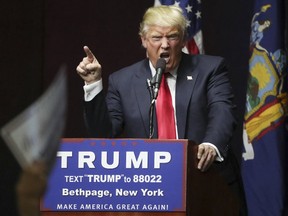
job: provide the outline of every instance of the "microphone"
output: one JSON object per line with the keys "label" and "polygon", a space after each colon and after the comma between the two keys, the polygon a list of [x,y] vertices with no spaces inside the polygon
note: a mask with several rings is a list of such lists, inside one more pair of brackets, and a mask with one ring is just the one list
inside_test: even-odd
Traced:
{"label": "microphone", "polygon": [[165,70],[166,66],[166,62],[165,59],[161,58],[159,58],[156,64],[156,73],[154,77],[152,78],[151,83],[154,87],[154,99],[157,99],[158,93],[162,78],[162,75]]}

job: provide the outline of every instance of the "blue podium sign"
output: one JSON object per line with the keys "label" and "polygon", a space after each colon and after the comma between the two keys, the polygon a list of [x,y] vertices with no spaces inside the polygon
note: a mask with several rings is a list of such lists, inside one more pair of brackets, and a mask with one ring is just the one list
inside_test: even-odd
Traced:
{"label": "blue podium sign", "polygon": [[187,154],[188,142],[185,140],[158,140],[112,139],[66,139],[62,140],[57,156],[56,161],[49,180],[48,190],[41,204],[41,211],[105,211],[112,212],[117,211],[121,212],[131,211],[135,212],[150,211],[163,211],[167,212],[172,211],[186,211],[186,190]]}

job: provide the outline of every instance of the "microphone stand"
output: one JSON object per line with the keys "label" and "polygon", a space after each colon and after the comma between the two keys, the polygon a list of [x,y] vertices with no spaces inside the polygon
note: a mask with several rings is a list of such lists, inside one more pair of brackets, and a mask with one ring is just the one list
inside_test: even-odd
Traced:
{"label": "microphone stand", "polygon": [[147,79],[148,90],[149,90],[151,101],[150,100],[149,117],[149,139],[153,139],[152,138],[154,134],[154,126],[153,121],[154,123],[154,117],[155,105],[156,99],[154,95],[154,83],[151,83],[151,80]]}
{"label": "microphone stand", "polygon": [[150,95],[151,103],[150,101],[149,118],[149,138],[150,140],[153,136],[154,132],[154,124],[153,126],[154,120],[155,104],[158,94],[162,77],[163,72],[165,71],[166,63],[165,59],[161,58],[160,57],[157,61],[156,66],[156,74],[150,79],[152,80],[147,79],[147,83]]}

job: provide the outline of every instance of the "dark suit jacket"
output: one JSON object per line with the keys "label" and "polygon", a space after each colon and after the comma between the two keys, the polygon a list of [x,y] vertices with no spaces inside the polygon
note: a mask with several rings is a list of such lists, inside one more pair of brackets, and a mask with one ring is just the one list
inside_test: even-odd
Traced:
{"label": "dark suit jacket", "polygon": [[[191,56],[183,53],[181,61],[177,71],[176,92],[176,112],[178,132],[179,139],[187,139],[199,144],[203,142],[208,142],[212,143],[217,147],[224,158],[224,162],[219,163],[214,162],[211,169],[223,176],[227,183],[239,198],[240,202],[241,215],[246,215],[246,206],[245,199],[239,167],[230,147],[230,141],[236,125],[236,121],[233,101],[233,96],[226,66],[222,58],[204,55]],[[84,102],[84,118],[91,137],[104,138],[112,138],[117,137],[124,133],[124,137],[131,138],[149,138],[149,117],[150,95],[147,84],[147,79],[151,79],[151,72],[147,58],[132,65],[122,69],[110,75],[108,90],[106,97],[103,91],[99,94],[90,102]],[[154,123],[155,127],[155,138],[157,138],[157,125],[155,119]]]}
{"label": "dark suit jacket", "polygon": [[[226,67],[222,58],[203,55],[192,56],[183,53],[177,74],[176,89],[176,110],[178,133],[179,139],[189,139],[199,144],[203,142],[209,142],[214,144],[225,158],[225,162],[219,165],[225,176],[228,176],[229,181],[233,181],[231,170],[226,166],[229,149],[229,142],[233,134],[234,128],[236,123],[234,113],[234,106],[232,102],[233,97]],[[109,80],[109,85],[106,100],[103,91],[91,101],[84,103],[84,110],[85,120],[91,137],[117,137],[124,133],[127,138],[149,138],[149,117],[150,95],[147,86],[147,79],[151,79],[151,71],[149,65],[149,60],[146,59],[124,68],[110,75]],[[154,124],[156,129],[155,134],[157,138],[157,124]]]}
{"label": "dark suit jacket", "polygon": [[[178,133],[179,138],[192,140],[197,143],[206,142],[210,142],[217,146],[221,153],[225,156],[228,149],[228,144],[235,128],[234,106],[232,102],[233,96],[230,85],[226,67],[222,58],[202,55],[192,56],[183,53],[182,59],[179,66],[178,71],[176,87],[176,110]],[[92,101],[85,103],[85,117],[91,136],[96,137],[118,137],[125,129],[125,136],[131,138],[149,138],[149,117],[150,95],[147,86],[147,79],[151,79],[151,73],[148,58],[122,69],[112,74],[109,78],[109,86],[105,104],[105,96],[103,92],[95,97]],[[186,78],[192,76],[192,80]],[[157,127],[155,135],[157,136]]]}

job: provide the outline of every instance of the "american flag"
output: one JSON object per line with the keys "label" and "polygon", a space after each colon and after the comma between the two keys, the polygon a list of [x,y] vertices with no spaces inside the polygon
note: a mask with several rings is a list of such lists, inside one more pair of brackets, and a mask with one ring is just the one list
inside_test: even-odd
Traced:
{"label": "american flag", "polygon": [[201,8],[201,0],[155,0],[154,6],[161,5],[176,5],[180,7],[183,11],[183,12],[187,19],[188,41],[187,45],[186,46],[183,51],[187,53],[196,54],[203,54],[204,52],[203,43],[203,39],[201,27],[201,21],[202,17]]}

